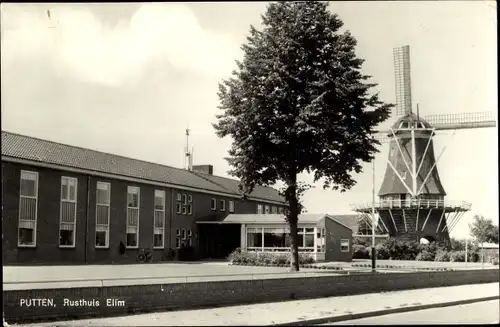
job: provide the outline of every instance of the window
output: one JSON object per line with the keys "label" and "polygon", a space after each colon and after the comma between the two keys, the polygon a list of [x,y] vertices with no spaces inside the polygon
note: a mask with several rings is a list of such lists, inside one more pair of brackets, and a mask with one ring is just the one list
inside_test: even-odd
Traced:
{"label": "window", "polygon": [[272,209],[271,210],[272,214],[277,214],[278,213],[277,208],[276,206],[272,206]]}
{"label": "window", "polygon": [[182,231],[181,235],[182,239],[186,239],[186,230],[184,229],[182,229]]}
{"label": "window", "polygon": [[175,245],[178,250],[181,246],[181,239],[177,237],[176,239],[176,243]]}
{"label": "window", "polygon": [[165,218],[165,191],[159,190],[155,190],[154,207],[154,235],[153,244],[154,248],[164,248],[164,240]]}
{"label": "window", "polygon": [[230,200],[228,204],[229,205],[229,209],[228,207],[230,213],[233,213],[234,211],[234,201]]}
{"label": "window", "polygon": [[263,245],[262,240],[262,228],[247,228],[247,248],[262,248]]}
{"label": "window", "polygon": [[[291,240],[289,228],[246,228],[247,238],[247,250],[272,251],[288,251],[291,245]],[[301,252],[314,252],[314,228],[298,228],[298,247]]]}
{"label": "window", "polygon": [[110,184],[102,182],[97,182],[96,191],[96,242],[95,244],[96,248],[109,248],[109,231],[110,209]]}
{"label": "window", "polygon": [[291,241],[290,234],[287,228],[264,228],[264,248],[289,248],[291,245]]}
{"label": "window", "polygon": [[190,195],[188,195],[188,200],[187,213],[188,215],[192,215],[192,208],[193,206],[192,201],[193,203],[192,196]]}
{"label": "window", "polygon": [[217,199],[213,198],[211,200],[211,210],[214,211],[216,210],[216,200]]}
{"label": "window", "polygon": [[314,232],[314,228],[299,228],[298,231],[298,245],[305,251],[313,251],[314,249],[314,239],[315,235]]}
{"label": "window", "polygon": [[266,205],[265,204],[265,209],[264,213],[267,214],[271,213],[270,212],[270,206]]}
{"label": "window", "polygon": [[29,171],[21,171],[20,184],[19,222],[18,227],[18,246],[31,247],[35,247],[36,245],[37,210],[38,190],[38,173]]}
{"label": "window", "polygon": [[182,204],[186,205],[187,203],[187,195],[186,194],[182,194]]}
{"label": "window", "polygon": [[341,252],[349,252],[349,240],[347,239],[341,239]]}
{"label": "window", "polygon": [[257,214],[263,214],[263,206],[260,204],[258,204],[257,207]]}
{"label": "window", "polygon": [[225,200],[220,200],[220,211],[225,211]]}
{"label": "window", "polygon": [[59,242],[59,247],[75,247],[76,223],[77,199],[77,179],[63,176],[61,179],[61,192],[60,215]]}
{"label": "window", "polygon": [[188,239],[187,242],[188,247],[192,247],[192,239]]}
{"label": "window", "polygon": [[283,207],[279,207],[278,209],[278,213],[280,214],[284,214],[284,208]]}
{"label": "window", "polygon": [[317,232],[317,251],[320,252],[325,252],[326,247],[325,234],[325,229],[320,228]]}
{"label": "window", "polygon": [[180,236],[181,234],[181,233],[180,229],[176,229],[176,236]]}
{"label": "window", "polygon": [[181,193],[177,193],[176,198],[176,212],[177,214],[181,214],[182,212],[182,195]]}
{"label": "window", "polygon": [[139,211],[140,191],[139,187],[129,186],[127,196],[127,208],[126,241],[126,246],[129,248],[137,248],[139,241]]}
{"label": "window", "polygon": [[192,232],[189,228],[188,233],[187,237],[188,235],[188,237],[192,237]]}
{"label": "window", "polygon": [[186,215],[187,213],[187,207],[188,206],[184,205],[182,207],[182,214]]}

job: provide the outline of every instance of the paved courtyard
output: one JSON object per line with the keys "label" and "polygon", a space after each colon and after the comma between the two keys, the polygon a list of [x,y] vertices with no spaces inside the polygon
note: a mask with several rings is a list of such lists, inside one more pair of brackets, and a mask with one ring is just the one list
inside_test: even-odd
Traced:
{"label": "paved courtyard", "polygon": [[291,273],[287,267],[266,267],[236,266],[230,265],[226,262],[194,262],[189,263],[138,264],[134,265],[95,265],[73,266],[3,266],[3,276],[4,290],[43,288],[52,287],[56,288],[69,287],[111,286],[133,284],[175,283],[222,280],[231,280],[261,278],[281,278],[326,275],[335,275],[335,271],[314,269],[303,269],[298,273]]}

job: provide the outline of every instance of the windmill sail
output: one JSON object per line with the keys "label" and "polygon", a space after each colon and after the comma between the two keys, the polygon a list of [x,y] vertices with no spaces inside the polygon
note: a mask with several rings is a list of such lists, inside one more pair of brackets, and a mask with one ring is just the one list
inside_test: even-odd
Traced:
{"label": "windmill sail", "polygon": [[405,44],[405,46],[394,48],[393,51],[395,74],[396,98],[396,105],[394,115],[395,113],[396,118],[412,113],[411,83],[410,68],[410,55],[409,46]]}

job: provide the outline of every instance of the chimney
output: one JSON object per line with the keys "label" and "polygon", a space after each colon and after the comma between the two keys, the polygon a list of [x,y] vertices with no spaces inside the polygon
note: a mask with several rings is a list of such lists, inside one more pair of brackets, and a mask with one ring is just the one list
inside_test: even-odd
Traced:
{"label": "chimney", "polygon": [[192,171],[205,174],[212,175],[213,175],[213,166],[211,165],[193,165],[192,167]]}

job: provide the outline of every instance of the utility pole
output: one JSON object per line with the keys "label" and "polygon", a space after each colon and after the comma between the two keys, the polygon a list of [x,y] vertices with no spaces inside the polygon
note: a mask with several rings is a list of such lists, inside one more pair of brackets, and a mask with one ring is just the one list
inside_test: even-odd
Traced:
{"label": "utility pole", "polygon": [[376,272],[376,260],[375,239],[375,189],[375,157],[374,157],[372,165],[372,179],[373,177],[372,186],[372,272]]}

